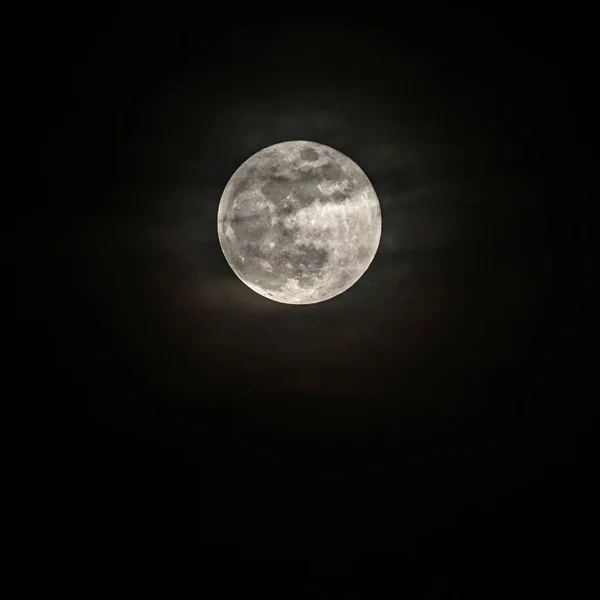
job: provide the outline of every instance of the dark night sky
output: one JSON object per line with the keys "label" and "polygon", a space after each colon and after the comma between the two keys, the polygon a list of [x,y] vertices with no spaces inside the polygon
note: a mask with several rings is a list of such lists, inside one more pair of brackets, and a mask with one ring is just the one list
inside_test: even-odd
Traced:
{"label": "dark night sky", "polygon": [[[558,14],[533,24],[507,11],[434,13],[431,7],[386,13],[377,3],[334,5],[302,3],[298,14],[255,8],[233,17],[233,5],[213,12],[77,14],[72,28],[55,12],[33,30],[40,49],[34,72],[43,192],[31,218],[47,244],[41,262],[49,284],[35,318],[43,337],[40,355],[45,393],[51,390],[57,425],[48,448],[52,491],[44,509],[52,552],[68,563],[113,575],[117,564],[131,565],[149,557],[194,563],[200,588],[213,579],[248,590],[266,583],[284,597],[374,597],[393,588],[411,598],[460,598],[468,587],[486,596],[518,585],[569,585],[589,568],[582,549],[587,527],[585,386],[589,376],[582,327],[587,318],[590,254],[583,176],[585,162],[583,106],[573,43],[567,53],[559,40],[578,33],[574,21]],[[382,245],[369,270],[351,290],[325,303],[300,307],[273,303],[247,289],[228,268],[217,239],[216,214],[221,192],[235,169],[255,151],[291,138],[330,144],[356,161],[370,178],[382,203]]]}

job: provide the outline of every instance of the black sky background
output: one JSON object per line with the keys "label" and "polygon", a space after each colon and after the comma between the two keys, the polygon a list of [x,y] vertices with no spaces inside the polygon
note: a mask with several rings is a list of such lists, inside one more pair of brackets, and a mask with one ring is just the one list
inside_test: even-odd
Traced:
{"label": "black sky background", "polygon": [[[44,239],[44,294],[24,306],[41,337],[39,378],[54,416],[43,463],[49,474],[39,537],[48,553],[81,572],[115,576],[120,565],[176,562],[193,564],[200,592],[216,581],[226,589],[272,589],[290,597],[374,597],[398,591],[408,597],[463,597],[469,589],[489,597],[524,584],[533,590],[575,586],[591,568],[583,546],[591,534],[587,452],[592,431],[586,413],[591,358],[584,337],[589,312],[590,226],[584,183],[587,166],[585,99],[581,86],[584,29],[573,15],[551,14],[533,20],[507,9],[484,12],[402,8],[395,14],[375,4],[302,4],[293,9],[213,7],[191,13],[118,11],[62,17],[59,11],[40,19],[30,35],[38,48],[32,80],[43,190],[26,223]],[[217,203],[230,176],[245,159],[267,145],[290,139],[311,139],[343,151],[361,166],[373,183],[382,204],[382,246],[369,270],[351,290],[325,303],[309,306],[278,305],[253,293],[234,276],[221,253],[216,230]]]}

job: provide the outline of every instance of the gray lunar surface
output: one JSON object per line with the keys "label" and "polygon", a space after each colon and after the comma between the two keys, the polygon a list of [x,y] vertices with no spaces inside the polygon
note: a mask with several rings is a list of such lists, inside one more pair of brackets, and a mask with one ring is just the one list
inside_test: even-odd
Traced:
{"label": "gray lunar surface", "polygon": [[376,254],[381,234],[381,215],[379,202],[373,186],[363,171],[347,156],[327,146],[309,141],[289,141],[267,147],[253,155],[236,170],[223,192],[218,211],[218,235],[223,253],[234,272],[252,290],[272,300],[290,304],[311,304],[329,299],[347,290],[364,274]]}

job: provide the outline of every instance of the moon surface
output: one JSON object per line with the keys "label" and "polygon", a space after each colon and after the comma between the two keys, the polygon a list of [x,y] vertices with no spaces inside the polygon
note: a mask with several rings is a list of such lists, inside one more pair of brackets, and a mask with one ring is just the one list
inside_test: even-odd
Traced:
{"label": "moon surface", "polygon": [[249,288],[265,297],[278,302],[297,305],[321,302],[332,298],[347,290],[358,281],[370,265],[377,251],[381,235],[381,210],[374,188],[362,169],[348,157],[330,147],[312,141],[287,141],[264,148],[249,158],[236,170],[223,191],[218,210],[218,236],[224,256],[234,272]]}

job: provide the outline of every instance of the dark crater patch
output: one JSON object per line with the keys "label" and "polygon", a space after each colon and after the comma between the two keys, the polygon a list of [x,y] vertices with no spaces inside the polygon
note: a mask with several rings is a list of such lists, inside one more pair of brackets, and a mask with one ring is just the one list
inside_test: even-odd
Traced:
{"label": "dark crater patch", "polygon": [[247,241],[255,243],[261,241],[268,232],[270,228],[270,219],[268,214],[256,214],[247,216],[235,216],[231,222],[231,226],[237,239],[241,241]]}
{"label": "dark crater patch", "polygon": [[279,239],[278,238],[279,243],[285,246],[291,243],[294,239],[299,231],[299,227],[290,227],[280,224],[276,228],[275,232]]}
{"label": "dark crater patch", "polygon": [[276,260],[278,265],[282,267],[286,267],[288,263],[293,266],[300,264],[300,259],[297,253],[288,248],[282,248],[277,254]]}
{"label": "dark crater patch", "polygon": [[264,177],[264,173],[266,169],[266,174],[270,177],[286,177],[281,173],[281,169],[280,165],[273,164],[269,164],[264,170],[263,168],[263,179]]}
{"label": "dark crater patch", "polygon": [[318,198],[323,198],[324,196],[317,186],[318,181],[314,178],[307,178],[296,183],[294,187],[294,194],[301,204],[301,208],[308,206],[314,202]]}
{"label": "dark crater patch", "polygon": [[273,176],[260,188],[267,200],[279,205],[284,201],[286,197],[290,195],[294,187],[294,182],[288,178],[280,176]]}
{"label": "dark crater patch", "polygon": [[311,162],[315,161],[319,159],[319,154],[316,150],[309,148],[305,148],[307,149],[302,150],[300,154],[300,156],[303,160]]}
{"label": "dark crater patch", "polygon": [[281,217],[289,216],[289,215],[293,213],[295,209],[293,205],[289,202],[282,204],[281,206],[276,209],[276,214]]}
{"label": "dark crater patch", "polygon": [[314,244],[299,244],[297,247],[297,262],[305,266],[303,268],[312,272],[320,270],[327,262],[328,256],[327,250],[320,248],[316,248]]}
{"label": "dark crater patch", "polygon": [[341,203],[347,200],[348,198],[348,194],[339,190],[337,190],[332,193],[328,198],[329,201],[333,203]]}
{"label": "dark crater patch", "polygon": [[328,181],[337,182],[341,180],[346,180],[347,178],[346,174],[340,165],[334,162],[329,162],[324,165],[319,169],[319,173],[323,179]]}

